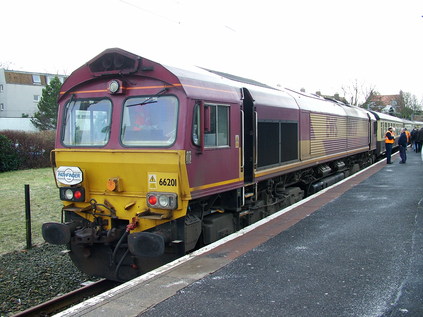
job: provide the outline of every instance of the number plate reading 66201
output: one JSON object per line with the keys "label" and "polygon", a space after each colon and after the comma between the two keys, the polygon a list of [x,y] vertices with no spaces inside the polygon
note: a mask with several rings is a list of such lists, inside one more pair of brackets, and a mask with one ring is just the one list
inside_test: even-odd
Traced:
{"label": "number plate reading 66201", "polygon": [[159,181],[159,185],[162,186],[170,186],[172,187],[177,186],[177,179],[169,178],[160,178]]}

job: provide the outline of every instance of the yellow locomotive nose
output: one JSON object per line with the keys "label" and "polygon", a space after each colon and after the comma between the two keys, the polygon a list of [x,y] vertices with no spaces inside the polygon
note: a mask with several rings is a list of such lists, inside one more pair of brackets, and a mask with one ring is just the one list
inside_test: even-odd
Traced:
{"label": "yellow locomotive nose", "polygon": [[188,202],[190,198],[186,171],[184,167],[185,161],[185,152],[168,150],[100,150],[86,149],[62,150],[56,149],[54,153],[57,166],[56,179],[60,186],[61,199],[64,203],[64,211],[75,213],[88,221],[98,223],[106,230],[111,230],[116,223],[131,222],[135,216],[139,221],[139,225],[130,232],[139,232],[147,230],[169,221],[183,217],[186,213]]}

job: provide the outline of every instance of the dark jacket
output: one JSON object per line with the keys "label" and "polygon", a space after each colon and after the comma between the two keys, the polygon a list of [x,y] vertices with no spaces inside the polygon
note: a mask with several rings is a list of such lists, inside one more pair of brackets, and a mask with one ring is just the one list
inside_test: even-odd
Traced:
{"label": "dark jacket", "polygon": [[405,147],[407,146],[407,136],[405,132],[402,132],[398,140],[398,145]]}
{"label": "dark jacket", "polygon": [[416,139],[417,142],[423,142],[423,128],[421,128],[418,132]]}
{"label": "dark jacket", "polygon": [[418,133],[418,131],[415,127],[411,132],[410,134],[411,136],[411,141],[415,141],[417,137]]}

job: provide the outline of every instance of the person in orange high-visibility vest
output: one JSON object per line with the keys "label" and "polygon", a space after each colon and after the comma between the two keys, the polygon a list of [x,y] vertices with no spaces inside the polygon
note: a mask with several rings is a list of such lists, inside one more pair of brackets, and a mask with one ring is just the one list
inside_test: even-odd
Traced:
{"label": "person in orange high-visibility vest", "polygon": [[404,128],[404,131],[406,135],[407,141],[407,145],[410,144],[411,144],[411,135],[409,131],[408,132],[407,128]]}
{"label": "person in orange high-visibility vest", "polygon": [[387,164],[392,164],[391,160],[392,150],[393,145],[395,141],[395,135],[392,127],[389,127],[388,130],[385,135],[385,144],[386,152]]}

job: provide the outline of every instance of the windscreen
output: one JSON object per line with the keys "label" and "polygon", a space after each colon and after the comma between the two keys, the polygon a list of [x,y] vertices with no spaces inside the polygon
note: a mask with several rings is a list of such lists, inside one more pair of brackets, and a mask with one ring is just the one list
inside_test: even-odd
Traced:
{"label": "windscreen", "polygon": [[62,141],[65,146],[104,146],[109,140],[112,109],[112,102],[108,99],[84,99],[82,100],[74,99],[67,103],[65,110],[62,134]]}
{"label": "windscreen", "polygon": [[121,136],[121,141],[124,146],[138,146],[157,147],[170,146],[175,142],[177,127],[178,99],[173,96],[161,96],[159,97],[136,97],[127,99],[124,105],[122,121]]}

